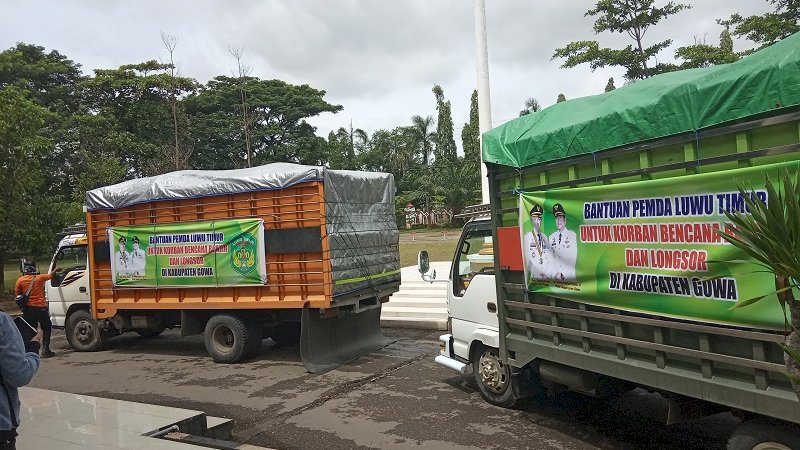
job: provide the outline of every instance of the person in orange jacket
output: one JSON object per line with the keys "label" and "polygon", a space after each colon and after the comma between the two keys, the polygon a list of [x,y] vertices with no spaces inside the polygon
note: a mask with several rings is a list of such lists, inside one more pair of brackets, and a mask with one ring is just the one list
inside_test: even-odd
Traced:
{"label": "person in orange jacket", "polygon": [[54,268],[53,272],[43,275],[38,273],[35,262],[28,260],[23,260],[22,269],[23,275],[17,279],[15,287],[15,294],[18,295],[25,293],[30,289],[28,304],[22,307],[23,318],[34,328],[40,327],[43,335],[41,353],[41,358],[48,358],[55,355],[49,348],[52,328],[52,323],[50,319],[48,307],[45,297],[45,282],[53,278],[53,275],[61,270],[60,268]]}

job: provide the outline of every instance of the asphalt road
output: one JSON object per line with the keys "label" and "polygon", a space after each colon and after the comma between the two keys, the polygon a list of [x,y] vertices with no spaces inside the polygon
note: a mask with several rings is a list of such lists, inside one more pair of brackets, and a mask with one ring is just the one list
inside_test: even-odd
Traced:
{"label": "asphalt road", "polygon": [[385,329],[385,334],[397,340],[394,344],[321,376],[307,373],[302,366],[298,347],[279,348],[266,339],[259,355],[242,364],[217,365],[206,355],[201,337],[180,338],[175,330],[147,340],[132,333],[112,340],[107,350],[95,353],[77,353],[69,349],[62,333],[57,331],[52,343],[59,356],[44,361],[31,386],[62,391],[201,410],[210,415],[235,419],[234,441],[281,449],[424,448],[437,449],[460,448],[615,449],[619,448],[722,449],[736,419],[729,415],[719,415],[678,426],[663,426],[658,420],[666,411],[661,397],[636,390],[615,403],[595,401],[573,393],[552,394],[513,411],[496,407],[482,401],[470,374],[462,376],[432,362],[438,348],[436,331]]}

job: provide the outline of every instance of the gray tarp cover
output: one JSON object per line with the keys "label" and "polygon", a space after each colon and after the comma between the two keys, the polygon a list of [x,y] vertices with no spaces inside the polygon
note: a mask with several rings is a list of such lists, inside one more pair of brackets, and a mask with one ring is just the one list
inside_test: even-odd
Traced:
{"label": "gray tarp cover", "polygon": [[162,200],[192,198],[284,188],[307,181],[324,181],[326,218],[334,285],[334,294],[341,294],[376,285],[399,281],[399,234],[396,226],[394,199],[395,189],[393,175],[384,173],[331,170],[321,166],[309,166],[286,163],[275,163],[257,167],[233,170],[207,171],[188,170],[169,173],[152,177],[136,179],[90,191],[85,195],[88,210],[117,209],[136,204]]}

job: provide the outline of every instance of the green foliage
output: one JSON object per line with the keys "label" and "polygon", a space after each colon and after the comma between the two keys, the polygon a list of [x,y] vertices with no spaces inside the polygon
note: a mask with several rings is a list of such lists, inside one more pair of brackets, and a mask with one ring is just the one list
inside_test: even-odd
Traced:
{"label": "green foliage", "polygon": [[629,80],[643,79],[656,74],[675,70],[675,65],[662,63],[653,65],[647,65],[660,51],[670,46],[672,41],[668,39],[649,46],[644,46],[644,37],[649,28],[691,6],[670,1],[662,7],[654,6],[654,0],[599,0],[594,8],[586,12],[585,16],[597,17],[593,27],[595,34],[607,32],[627,34],[635,43],[620,49],[603,47],[596,41],[575,41],[555,50],[552,59],[561,58],[565,59],[561,67],[570,68],[587,62],[593,71],[598,68],[610,66],[619,66],[626,69],[625,78]]}
{"label": "green foliage", "polygon": [[[325,162],[325,149],[331,144],[316,136],[314,128],[305,120],[325,112],[339,112],[343,106],[329,104],[323,99],[325,91],[315,89],[307,85],[293,85],[280,80],[262,80],[255,77],[247,77],[242,88],[247,94],[248,115],[251,121],[250,136],[252,144],[253,166],[278,161],[317,164]],[[191,166],[202,169],[245,167],[247,156],[241,120],[240,79],[218,75],[195,94],[186,98],[186,109],[191,121],[190,130],[195,143]],[[354,160],[353,155],[348,154],[349,161]]]}
{"label": "green foliage", "polygon": [[534,97],[529,97],[524,104],[524,108],[519,113],[519,118],[529,114],[540,111],[541,107],[538,101]]}
{"label": "green foliage", "polygon": [[450,101],[445,100],[442,88],[438,85],[434,85],[432,91],[435,95],[438,114],[435,142],[436,144],[434,152],[436,161],[440,163],[447,162],[454,162],[457,157],[457,149],[454,138],[454,127],[452,117]]}
{"label": "green foliage", "polygon": [[478,98],[477,90],[473,90],[470,101],[470,108],[469,121],[465,123],[461,133],[462,139],[462,146],[464,153],[464,160],[480,164],[481,160],[479,115]]}
{"label": "green foliage", "polygon": [[[0,265],[4,264],[9,257],[17,257],[42,248],[46,235],[46,219],[48,206],[41,195],[44,179],[41,168],[40,160],[42,155],[51,144],[46,135],[45,124],[49,114],[47,110],[28,97],[25,91],[13,86],[0,87],[0,182],[4,189],[4,193],[0,198],[0,228],[3,232],[0,236]],[[0,285],[5,280],[0,279]]]}
{"label": "green foliage", "polygon": [[800,31],[800,0],[766,0],[774,7],[774,11],[761,15],[756,15],[744,17],[737,13],[732,15],[727,21],[718,21],[723,24],[734,25],[733,35],[746,38],[761,45],[757,50],[768,46]]}
{"label": "green foliage", "polygon": [[604,92],[609,92],[615,90],[616,88],[614,84],[614,80],[613,77],[611,78],[609,78],[608,82],[604,90]]}
{"label": "green foliage", "polygon": [[756,196],[754,192],[748,191],[739,185],[739,192],[744,200],[749,214],[741,213],[725,213],[733,226],[733,232],[719,232],[722,238],[734,245],[775,276],[775,291],[771,294],[757,297],[738,302],[733,308],[743,308],[776,294],[785,314],[788,308],[789,316],[785,318],[792,332],[782,347],[786,355],[787,374],[795,385],[795,393],[800,399],[800,347],[800,300],[795,298],[793,291],[800,287],[800,168],[792,175],[784,168],[776,185],[766,178],[765,185],[768,200],[766,203]]}
{"label": "green foliage", "polygon": [[675,56],[686,61],[680,66],[682,69],[691,68],[706,67],[721,64],[725,64],[734,62],[740,59],[739,55],[733,51],[733,42],[727,26],[721,33],[719,46],[715,46],[704,43],[697,43],[691,46],[679,47],[676,51]]}
{"label": "green foliage", "polygon": [[781,174],[779,185],[774,185],[768,178],[765,182],[768,202],[764,202],[740,186],[739,191],[745,201],[749,214],[739,213],[725,213],[734,226],[734,233],[720,233],[723,238],[743,251],[764,267],[774,273],[776,277],[788,279],[796,287],[800,278],[800,184],[797,180],[797,174],[791,175],[785,169]]}
{"label": "green foliage", "polygon": [[[107,118],[108,131],[126,143],[125,151],[116,154],[124,165],[127,173],[133,176],[148,176],[182,168],[186,162],[180,155],[174,156],[169,150],[174,146],[173,121],[170,99],[174,92],[179,98],[193,93],[197,88],[197,83],[194,79],[183,77],[172,77],[168,72],[172,66],[152,60],[137,64],[122,65],[117,69],[95,70],[95,76],[80,84],[84,94],[84,100],[91,113]],[[188,142],[188,119],[182,107],[178,111],[182,142]]]}
{"label": "green foliage", "polygon": [[407,129],[413,146],[421,157],[423,166],[428,166],[431,154],[433,150],[436,139],[436,132],[432,130],[434,122],[432,116],[423,117],[418,115],[412,117],[411,126]]}

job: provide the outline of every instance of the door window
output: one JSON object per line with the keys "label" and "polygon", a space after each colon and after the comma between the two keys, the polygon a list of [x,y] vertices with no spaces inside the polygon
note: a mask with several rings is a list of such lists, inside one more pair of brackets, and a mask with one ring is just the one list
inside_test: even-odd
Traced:
{"label": "door window", "polygon": [[51,286],[58,287],[61,283],[64,276],[73,271],[86,270],[88,249],[86,245],[63,247],[56,254],[52,268],[59,267],[63,269],[60,273],[55,274],[51,280]]}
{"label": "door window", "polygon": [[454,261],[453,278],[454,295],[463,296],[473,277],[480,273],[492,273],[494,269],[494,260],[492,242],[492,234],[489,222],[466,228],[459,245],[458,258]]}

